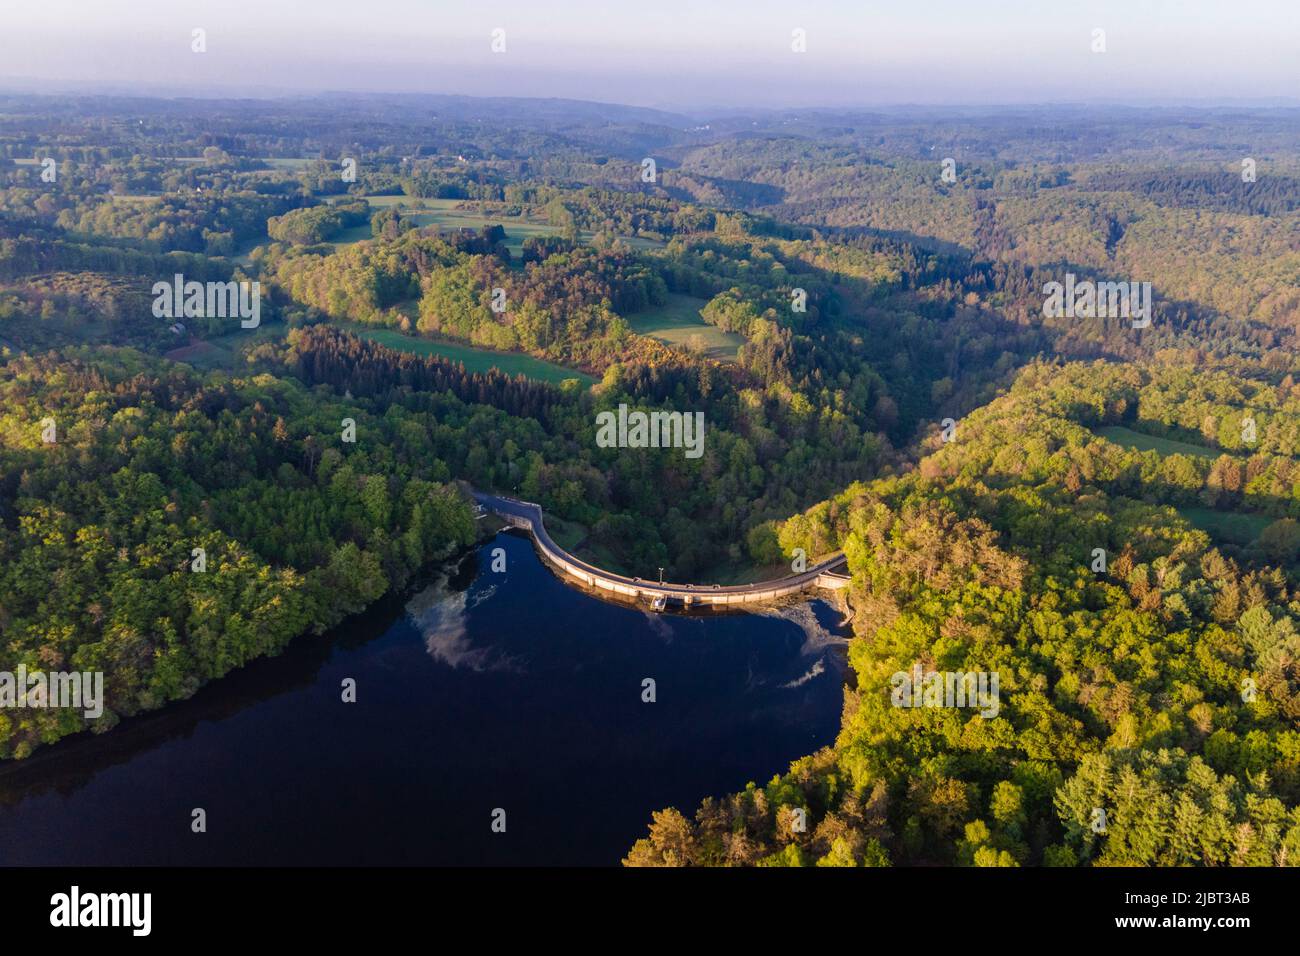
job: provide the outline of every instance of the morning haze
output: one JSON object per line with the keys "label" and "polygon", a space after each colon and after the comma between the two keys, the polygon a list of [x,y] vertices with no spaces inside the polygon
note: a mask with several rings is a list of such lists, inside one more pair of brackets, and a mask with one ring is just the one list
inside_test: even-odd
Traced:
{"label": "morning haze", "polygon": [[[300,7],[243,0],[218,4],[145,0],[94,3],[55,0],[11,7],[0,40],[1,84],[148,90],[152,93],[265,95],[296,91],[344,90],[546,96],[591,99],[678,109],[729,106],[844,106],[895,103],[1014,103],[1064,101],[1266,100],[1292,96],[1300,84],[1300,14],[1289,0],[1248,0],[1230,4],[1207,0],[1087,0],[1066,5],[1013,0],[979,3],[949,0],[910,5],[883,2],[701,3],[678,0],[648,4],[562,3],[558,7],[530,2],[432,4],[408,0],[324,0]],[[1090,50],[1091,32],[1106,30],[1109,60],[1103,70]],[[189,54],[190,30],[207,30],[208,52],[201,60]],[[506,54],[493,54],[489,38],[495,28],[506,30]],[[791,56],[792,31],[806,30],[806,54]]]}

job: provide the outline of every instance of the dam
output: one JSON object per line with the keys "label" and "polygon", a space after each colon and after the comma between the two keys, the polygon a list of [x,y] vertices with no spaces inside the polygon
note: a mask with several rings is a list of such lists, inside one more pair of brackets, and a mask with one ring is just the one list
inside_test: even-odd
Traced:
{"label": "dam", "polygon": [[471,495],[484,511],[495,515],[511,526],[528,532],[542,560],[561,576],[624,600],[649,600],[655,608],[670,606],[693,608],[768,603],[813,589],[840,590],[849,584],[849,576],[835,571],[846,564],[843,554],[838,552],[799,573],[763,582],[741,585],[662,583],[612,573],[580,560],[559,547],[546,532],[541,506],[531,502],[474,491]]}

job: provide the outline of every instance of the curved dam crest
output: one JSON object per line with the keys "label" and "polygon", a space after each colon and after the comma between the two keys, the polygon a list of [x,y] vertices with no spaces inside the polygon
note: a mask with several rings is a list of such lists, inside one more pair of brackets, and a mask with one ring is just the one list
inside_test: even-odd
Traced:
{"label": "curved dam crest", "polygon": [[541,507],[534,503],[472,490],[472,497],[484,511],[495,515],[511,526],[528,532],[540,556],[552,569],[589,587],[632,600],[663,598],[663,602],[688,607],[727,606],[768,603],[812,589],[839,590],[849,585],[849,577],[833,570],[846,564],[842,552],[837,552],[801,573],[778,579],[743,585],[657,583],[615,574],[578,559],[557,545],[546,531]]}

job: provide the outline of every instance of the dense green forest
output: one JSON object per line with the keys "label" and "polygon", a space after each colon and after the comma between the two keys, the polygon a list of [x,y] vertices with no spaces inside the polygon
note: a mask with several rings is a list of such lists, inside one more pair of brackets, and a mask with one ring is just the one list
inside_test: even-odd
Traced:
{"label": "dense green forest", "polygon": [[[431,435],[398,409],[382,415],[310,393],[296,382],[264,375],[232,380],[113,348],[72,350],[10,360],[0,367],[0,594],[6,668],[103,670],[108,691],[106,716],[94,728],[107,731],[117,719],[191,694],[198,686],[262,654],[277,652],[297,634],[321,631],[404,583],[428,562],[472,541],[475,532],[469,506],[447,483],[451,476],[439,446],[461,449],[470,414]],[[36,745],[84,728],[79,711],[30,709],[0,715],[0,755],[23,757]],[[355,421],[357,441],[343,442],[343,419]]]}
{"label": "dense green forest", "polygon": [[[657,815],[625,861],[637,865],[879,865],[1288,864],[1300,859],[1300,746],[1295,587],[1300,578],[1299,116],[1286,110],[787,112],[698,117],[594,104],[432,97],[239,102],[0,96],[0,668],[104,670],[108,729],[363,608],[474,541],[477,530],[461,483],[531,499],[579,530],[577,552],[619,572],[700,580],[753,576],[787,563],[793,550],[847,553],[854,637],[839,740],[764,785]],[[595,415],[620,405],[704,413],[708,436],[700,459],[596,446]],[[891,706],[891,675],[911,668],[1000,674],[1000,712]],[[1082,281],[1152,283],[1151,323],[1044,315],[1044,286],[1069,274]],[[259,284],[260,326],[225,315],[158,316],[153,288],[175,278]],[[88,725],[79,712],[0,712],[0,757],[18,757]],[[493,369],[521,357],[556,372],[544,381]],[[475,354],[477,372],[437,353]]]}
{"label": "dense green forest", "polygon": [[[1300,638],[1296,581],[1300,524],[1280,517],[1254,551],[1232,557],[1177,512],[1185,502],[1249,508],[1257,495],[1279,514],[1300,514],[1294,482],[1276,499],[1276,468],[1290,467],[1291,457],[1203,458],[1122,450],[1089,430],[1107,422],[1156,423],[1180,411],[1229,421],[1242,413],[1230,386],[1208,403],[1215,386],[1185,366],[1043,365],[1027,367],[1008,394],[962,420],[954,437],[906,476],[857,485],[780,525],[780,544],[816,553],[843,547],[849,562],[855,639],[849,650],[855,685],[845,693],[844,723],[835,746],[793,764],[788,773],[720,801],[708,799],[690,819],[674,809],[662,811],[625,861],[631,865],[733,864],[838,866],[899,864],[1024,865],[1282,865],[1300,854]],[[919,663],[925,671],[998,672],[1002,707],[991,720],[972,709],[893,707],[890,677]],[[1108,814],[1104,835],[1092,827],[1096,807]],[[795,810],[806,814],[806,829],[794,829]]]}

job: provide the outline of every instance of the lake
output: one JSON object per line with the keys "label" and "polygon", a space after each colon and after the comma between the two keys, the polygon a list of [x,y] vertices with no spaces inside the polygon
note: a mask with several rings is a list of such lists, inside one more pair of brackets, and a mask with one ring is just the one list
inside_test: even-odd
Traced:
{"label": "lake", "polygon": [[[161,711],[126,721],[105,735],[68,739],[0,769],[0,863],[8,865],[507,865],[615,865],[646,829],[652,811],[674,804],[690,815],[703,797],[723,795],[786,770],[789,761],[831,743],[838,729],[845,669],[837,612],[820,601],[762,614],[664,616],[601,601],[564,585],[540,564],[527,538],[504,532],[404,595],[391,597],[323,637],[303,636],[278,658],[260,660]],[[505,549],[506,571],[491,572],[491,548]],[[206,811],[206,833],[191,832],[193,809]],[[341,685],[356,680],[356,703],[343,703]],[[655,680],[655,703],[642,702],[644,678]],[[506,832],[492,832],[492,814],[505,810]]]}

